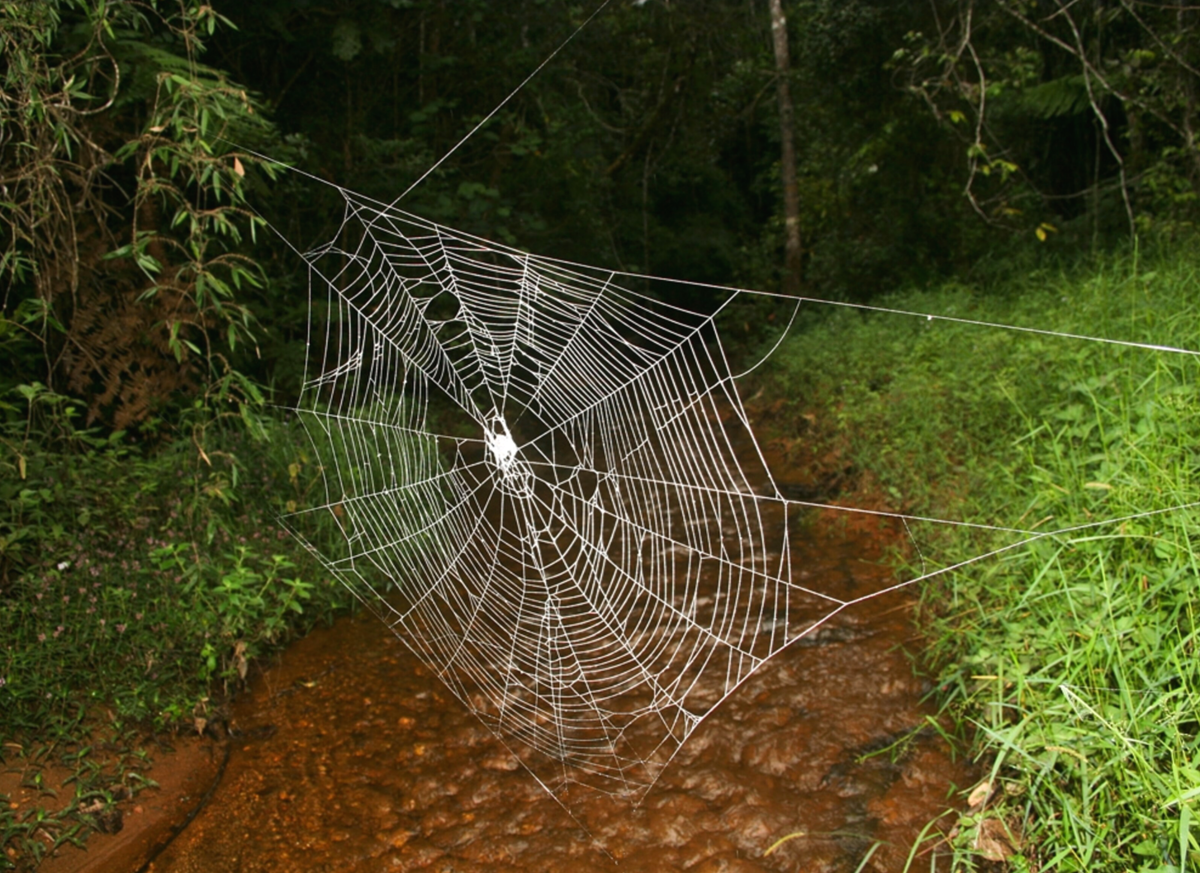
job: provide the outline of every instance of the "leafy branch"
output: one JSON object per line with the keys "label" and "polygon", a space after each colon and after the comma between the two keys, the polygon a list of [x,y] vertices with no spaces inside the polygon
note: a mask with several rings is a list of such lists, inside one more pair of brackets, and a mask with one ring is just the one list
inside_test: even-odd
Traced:
{"label": "leafy branch", "polygon": [[[4,63],[0,107],[0,276],[5,311],[38,299],[47,316],[33,336],[44,348],[45,372],[31,374],[53,387],[58,383],[88,400],[88,420],[104,419],[121,428],[146,420],[180,393],[194,394],[228,373],[228,353],[253,340],[254,317],[244,298],[266,282],[260,266],[245,250],[264,222],[246,203],[250,186],[275,179],[276,167],[241,147],[269,150],[278,137],[257,96],[198,60],[209,37],[230,23],[209,6],[171,0],[51,0],[45,3],[0,3],[0,62]],[[232,402],[252,400],[243,393]]]}

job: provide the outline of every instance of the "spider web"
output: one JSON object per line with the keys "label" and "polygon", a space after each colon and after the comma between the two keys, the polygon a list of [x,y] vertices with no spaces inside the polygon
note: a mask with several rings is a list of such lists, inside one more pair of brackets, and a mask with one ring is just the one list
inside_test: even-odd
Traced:
{"label": "spider web", "polygon": [[286,516],[285,523],[308,543],[319,525],[335,524],[343,536],[345,550],[323,556],[328,567],[372,608],[557,797],[575,783],[636,798],[645,791],[702,718],[764,662],[848,602],[800,584],[792,577],[787,508],[754,440],[712,319],[623,289],[612,274],[590,273],[474,238],[344,191],[347,215],[337,241],[307,254],[314,316],[299,411],[326,479],[320,504]]}
{"label": "spider web", "polygon": [[[298,408],[323,476],[324,495],[283,520],[366,605],[376,613],[564,806],[585,788],[639,800],[703,718],[771,657],[854,603],[1058,533],[969,525],[1018,535],[1012,544],[881,590],[862,592],[826,580],[819,591],[792,562],[789,508],[805,502],[787,499],[771,475],[744,411],[713,315],[700,315],[633,292],[618,274],[535,256],[476,238],[341,189],[347,208],[336,240],[305,255],[310,277],[309,345]],[[319,552],[334,527],[340,550]]]}

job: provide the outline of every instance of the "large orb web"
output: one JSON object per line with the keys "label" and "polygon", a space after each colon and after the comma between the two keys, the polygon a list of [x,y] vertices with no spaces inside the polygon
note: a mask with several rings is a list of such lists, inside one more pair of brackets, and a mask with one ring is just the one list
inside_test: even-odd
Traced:
{"label": "large orb web", "polygon": [[846,604],[793,582],[786,505],[754,441],[711,318],[667,305],[621,287],[610,274],[544,259],[484,241],[345,192],[346,218],[336,240],[309,253],[311,310],[308,358],[298,411],[324,474],[324,493],[284,520],[308,544],[339,542],[320,551],[329,569],[364,600],[560,801],[585,788],[639,799],[705,715],[773,655]]}

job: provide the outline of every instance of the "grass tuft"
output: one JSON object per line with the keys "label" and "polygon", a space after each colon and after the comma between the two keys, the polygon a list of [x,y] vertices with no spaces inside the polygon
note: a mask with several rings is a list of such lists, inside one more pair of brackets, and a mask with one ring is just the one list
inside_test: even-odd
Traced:
{"label": "grass tuft", "polygon": [[[1194,357],[898,316],[839,312],[817,321],[783,344],[765,390],[793,400],[793,412],[819,424],[813,432],[836,445],[857,472],[869,475],[897,511],[1042,531],[1096,525],[1028,543],[989,560],[940,575],[923,585],[919,619],[928,633],[941,701],[973,734],[976,752],[989,765],[992,794],[960,821],[953,840],[957,870],[1168,871],[1200,870],[1200,636],[1200,574],[1197,563],[1200,486],[1200,360]],[[900,309],[1200,350],[1200,317],[1195,290],[1200,261],[1182,253],[1146,264],[1124,257],[1062,273],[1033,273],[984,289],[961,285],[899,295],[884,305]],[[944,567],[1014,542],[1013,534],[926,525],[911,527],[925,570]]]}

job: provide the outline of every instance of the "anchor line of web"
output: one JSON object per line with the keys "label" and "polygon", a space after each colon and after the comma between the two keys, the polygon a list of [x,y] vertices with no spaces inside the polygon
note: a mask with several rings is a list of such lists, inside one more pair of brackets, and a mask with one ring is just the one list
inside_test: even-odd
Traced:
{"label": "anchor line of web", "polygon": [[[582,468],[600,477],[650,484],[699,492],[722,497],[736,496],[748,500],[768,502],[782,505],[860,514],[907,521],[977,529],[984,531],[1029,535],[1040,533],[1031,529],[968,522],[932,516],[925,516],[836,504],[829,502],[799,500],[772,493],[765,494],[759,493],[748,494],[701,483],[662,479],[633,474],[622,473],[615,469],[602,471],[590,468]],[[577,465],[556,463],[549,461],[529,461],[531,467],[548,467],[568,472],[580,469]]]}
{"label": "anchor line of web", "polygon": [[1075,525],[1054,530],[1033,532],[1031,536],[1016,542],[1002,546],[942,568],[937,569],[847,601],[842,608],[853,606],[866,601],[963,568],[1017,549],[1041,540],[1062,538],[1067,535],[1126,523],[1132,521],[1200,508],[1200,500],[1168,507]]}
{"label": "anchor line of web", "polygon": [[[925,319],[931,322],[948,322],[984,328],[1036,334],[1055,338],[1097,343],[1150,351],[1200,357],[1200,350],[1045,329],[1022,325],[1015,325],[961,317],[852,302],[758,290],[616,270],[613,274],[643,281],[647,280],[728,293],[732,295],[743,294],[751,296],[768,297],[789,301]],[[570,260],[541,256],[542,260],[577,269],[588,269],[587,265]],[[719,307],[724,308],[733,300],[732,296]]]}
{"label": "anchor line of web", "polygon": [[608,6],[611,0],[604,1],[548,56],[506,97],[463,137],[394,200],[389,204],[389,208],[393,207],[419,185],[480,130],[535,77],[581,32]]}

